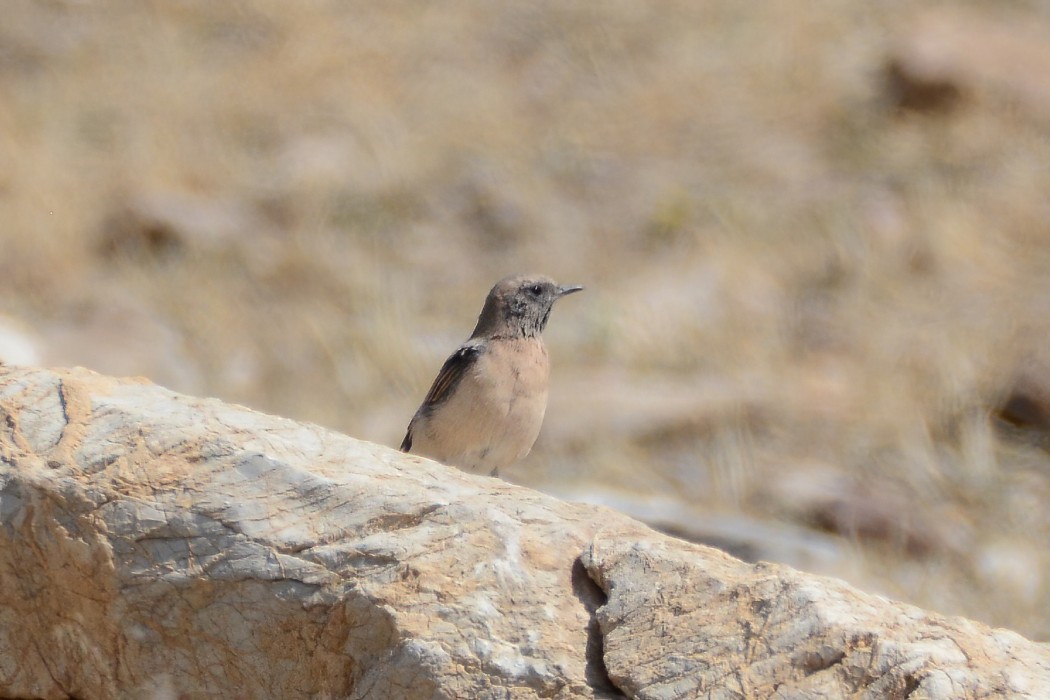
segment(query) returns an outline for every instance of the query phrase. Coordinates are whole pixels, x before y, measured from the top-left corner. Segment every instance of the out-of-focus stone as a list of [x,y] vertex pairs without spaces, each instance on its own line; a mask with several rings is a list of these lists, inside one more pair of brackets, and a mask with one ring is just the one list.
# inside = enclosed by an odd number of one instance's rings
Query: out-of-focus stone
[[933,553],[963,553],[973,545],[973,526],[949,504],[917,506],[921,497],[888,480],[880,481],[874,479],[860,480],[835,469],[818,465],[795,465],[785,469],[765,487],[767,500],[775,503],[795,520],[849,538],[886,543],[918,556]]
[[41,363],[39,340],[14,319],[7,317],[0,316],[0,363],[19,366],[37,365]]
[[248,241],[254,246],[263,245],[262,236],[272,228],[258,210],[248,203],[232,198],[219,198],[174,191],[142,191],[123,198],[104,222],[99,233],[98,250],[106,257],[144,257],[162,260],[186,253],[190,248],[199,251],[215,251]]
[[1031,354],[1021,364],[1003,401],[998,409],[998,417],[1020,429],[1037,431],[1044,434],[1050,430],[1050,358],[1037,354]]
[[179,331],[160,314],[146,303],[129,295],[126,290],[115,286],[99,286],[91,297],[65,309],[63,314],[40,324],[35,329],[40,338],[40,355],[46,364],[64,366],[85,366],[97,371],[113,374],[146,376],[185,391],[200,391],[205,387],[201,371],[191,356]]
[[989,91],[993,94],[1012,100],[1040,118],[1050,118],[1050,45],[1046,38],[1050,32],[1050,25],[1036,23],[1029,15],[1023,20],[1012,20],[1000,13],[994,15],[982,14],[953,5],[945,5],[911,16],[891,50],[886,69],[887,86],[896,105],[904,110],[935,111],[950,108],[966,93]]

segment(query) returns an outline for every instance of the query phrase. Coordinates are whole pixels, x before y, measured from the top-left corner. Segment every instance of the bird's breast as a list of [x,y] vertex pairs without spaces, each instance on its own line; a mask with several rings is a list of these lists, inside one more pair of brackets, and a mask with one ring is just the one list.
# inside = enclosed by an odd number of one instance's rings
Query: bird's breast
[[536,338],[492,342],[475,366],[475,380],[485,387],[485,393],[493,403],[510,413],[517,408],[526,409],[539,400],[545,407],[549,380],[549,360],[547,351],[542,341]]
[[547,403],[549,372],[548,352],[540,339],[523,339],[491,341],[442,407],[431,415],[426,429],[435,448],[433,456],[467,470],[486,474],[513,463],[528,454],[540,431]]

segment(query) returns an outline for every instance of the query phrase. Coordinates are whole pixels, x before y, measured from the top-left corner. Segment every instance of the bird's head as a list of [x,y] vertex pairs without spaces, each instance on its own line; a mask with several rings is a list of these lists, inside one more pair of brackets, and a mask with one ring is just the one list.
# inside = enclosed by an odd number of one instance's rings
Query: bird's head
[[583,290],[581,285],[560,286],[548,277],[541,275],[515,275],[500,280],[490,291],[472,337],[486,336],[495,337],[517,336],[534,337],[542,333],[548,321],[552,307],[560,297]]

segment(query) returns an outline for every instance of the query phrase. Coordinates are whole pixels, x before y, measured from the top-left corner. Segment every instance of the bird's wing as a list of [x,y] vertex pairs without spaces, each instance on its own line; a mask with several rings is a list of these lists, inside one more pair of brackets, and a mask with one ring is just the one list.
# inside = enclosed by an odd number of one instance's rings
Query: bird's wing
[[400,448],[404,452],[410,452],[412,445],[412,427],[417,416],[424,415],[441,403],[452,393],[459,382],[475,363],[484,350],[484,342],[471,341],[463,345],[447,358],[409,426]]

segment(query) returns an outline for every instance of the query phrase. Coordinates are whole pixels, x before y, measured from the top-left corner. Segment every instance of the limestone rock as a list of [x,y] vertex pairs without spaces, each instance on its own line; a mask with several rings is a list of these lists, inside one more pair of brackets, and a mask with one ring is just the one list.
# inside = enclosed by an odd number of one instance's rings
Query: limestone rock
[[993,630],[961,618],[949,618],[857,591],[837,580],[803,574],[783,566],[762,563],[752,566],[702,547],[666,540],[633,541],[612,530],[599,533],[583,558],[584,566],[610,596],[598,613],[607,669],[612,681],[631,697],[667,700],[674,698],[1040,698],[1050,692],[1050,650],[1005,630]]
[[921,697],[1050,696],[1050,651],[1011,633],[944,617],[854,591],[842,583],[768,565],[748,565],[713,550],[672,539],[607,509],[565,502],[486,477],[477,477],[324,430],[210,400],[182,396],[141,381],[112,379],[84,370],[47,370],[0,367],[0,697],[378,698],[765,697]]

